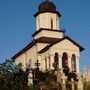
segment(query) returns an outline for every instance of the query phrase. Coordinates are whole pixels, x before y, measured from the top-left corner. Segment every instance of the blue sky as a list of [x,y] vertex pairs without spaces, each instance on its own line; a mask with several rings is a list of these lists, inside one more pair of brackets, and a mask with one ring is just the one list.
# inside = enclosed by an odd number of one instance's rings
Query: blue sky
[[[33,16],[37,10],[38,6],[43,0],[0,0],[0,62],[2,62],[6,59],[8,59],[14,55],[17,52],[27,45],[32,39],[31,35],[35,32],[36,28],[35,22],[35,18]],[[66,29],[66,35],[70,36],[71,38],[80,44],[87,49],[84,50],[86,51],[81,52],[80,65],[81,67],[90,66],[90,0],[52,0],[50,1],[54,2],[57,7],[57,9],[61,14],[62,15],[60,19],[60,27]]]

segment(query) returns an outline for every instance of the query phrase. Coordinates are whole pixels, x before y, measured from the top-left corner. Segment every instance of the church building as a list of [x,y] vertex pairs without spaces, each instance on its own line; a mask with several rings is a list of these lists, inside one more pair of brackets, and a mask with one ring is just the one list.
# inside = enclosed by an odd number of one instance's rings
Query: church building
[[49,70],[48,71],[53,69],[58,66],[61,69],[63,69],[67,67],[69,68],[71,72],[74,72],[78,74],[80,73],[80,68],[79,64],[80,60],[80,52],[81,52],[85,49],[82,46],[68,36],[65,35],[65,30],[62,30],[59,23],[60,21],[61,14],[58,12],[54,3],[50,1],[46,0],[45,0],[38,6],[38,10],[34,15],[34,16],[36,19],[36,31],[34,32],[32,36],[33,40],[26,46],[12,57],[12,58],[18,66],[19,63],[22,63],[23,67],[21,67],[25,70],[26,66],[30,61],[31,65],[31,68],[35,68],[35,64],[37,61],[38,60],[40,64],[39,68],[43,71]]

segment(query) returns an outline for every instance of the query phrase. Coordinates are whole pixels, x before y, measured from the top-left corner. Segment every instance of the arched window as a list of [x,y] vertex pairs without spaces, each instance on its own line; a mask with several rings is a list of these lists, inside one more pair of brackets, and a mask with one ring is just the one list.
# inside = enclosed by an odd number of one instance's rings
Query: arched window
[[76,72],[76,58],[75,54],[73,54],[71,59],[72,71],[72,72]]
[[66,52],[64,52],[62,58],[62,66],[63,68],[67,68],[68,66],[68,56]]
[[59,26],[59,19],[57,15],[56,20],[56,27],[58,30]]
[[54,68],[57,69],[57,67],[59,64],[59,57],[58,53],[55,53],[54,60]]
[[53,19],[51,19],[51,29],[53,29]]

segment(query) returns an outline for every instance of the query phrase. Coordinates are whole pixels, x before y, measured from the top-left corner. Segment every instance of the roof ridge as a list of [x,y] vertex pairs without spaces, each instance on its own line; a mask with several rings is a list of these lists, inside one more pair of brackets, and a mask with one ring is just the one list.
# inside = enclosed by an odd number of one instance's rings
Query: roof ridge
[[78,47],[79,47],[80,51],[82,51],[86,48],[83,48],[83,47],[73,40],[68,36],[64,36],[64,37],[57,41],[48,45],[38,52],[38,53],[42,53],[49,49],[51,47],[55,44],[64,40],[64,39],[68,39],[69,40]]

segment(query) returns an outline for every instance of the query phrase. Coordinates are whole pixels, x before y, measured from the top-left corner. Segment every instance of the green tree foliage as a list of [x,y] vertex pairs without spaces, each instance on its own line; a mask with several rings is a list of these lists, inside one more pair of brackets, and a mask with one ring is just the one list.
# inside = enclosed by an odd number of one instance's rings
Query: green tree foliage
[[31,69],[33,74],[33,81],[34,85],[30,85],[30,87],[27,86],[28,81],[28,77],[30,66],[26,68],[28,69],[25,71],[22,70],[21,67],[22,69],[22,64],[20,63],[19,62],[18,66],[12,61],[14,60],[6,60],[4,63],[0,64],[0,90],[38,90],[39,88],[39,86],[41,82],[46,86],[51,85],[49,86],[53,87],[51,86],[55,84],[56,87],[55,81],[56,83],[56,79],[57,79],[55,74],[55,70],[53,70],[45,72],[40,71],[39,68],[33,69]]
[[66,74],[64,75],[68,77],[68,81],[72,81],[71,80],[73,77],[74,81],[78,82],[77,75],[76,73],[72,72],[69,71],[71,70],[67,67],[65,68],[64,68],[63,72]]
[[28,70],[24,72],[21,68],[20,70],[20,67],[16,65],[15,64],[12,60],[6,60],[4,63],[0,64],[0,90],[27,90],[27,85],[28,77],[27,79],[28,74]]

